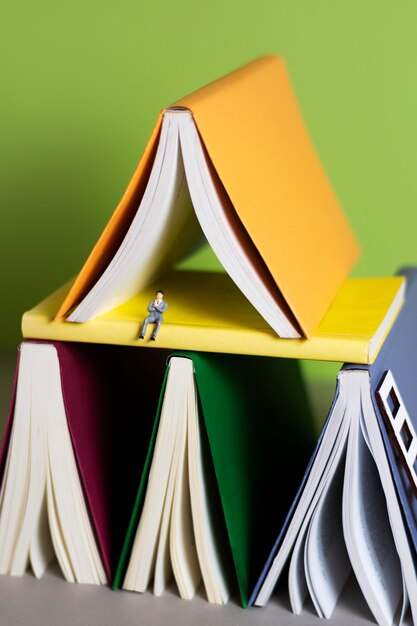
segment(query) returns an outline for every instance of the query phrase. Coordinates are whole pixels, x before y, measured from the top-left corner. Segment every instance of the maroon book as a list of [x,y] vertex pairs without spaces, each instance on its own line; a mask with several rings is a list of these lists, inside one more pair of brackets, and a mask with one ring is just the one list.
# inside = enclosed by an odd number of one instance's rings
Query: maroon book
[[[63,399],[76,462],[91,522],[108,581],[112,582],[115,570],[128,524],[149,443],[152,427],[154,422],[167,352],[158,349],[148,350],[137,348],[91,344],[55,342],[42,342],[55,346],[59,358]],[[20,360],[18,355],[10,412],[5,428],[2,446],[0,450],[0,471],[3,475],[12,426]]]

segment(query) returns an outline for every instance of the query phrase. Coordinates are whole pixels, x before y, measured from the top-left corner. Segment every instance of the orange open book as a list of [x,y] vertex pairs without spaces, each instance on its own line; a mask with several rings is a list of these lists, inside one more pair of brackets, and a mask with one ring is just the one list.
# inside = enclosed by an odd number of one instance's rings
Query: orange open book
[[231,279],[279,337],[312,337],[358,256],[358,247],[306,131],[283,60],[270,56],[261,58],[182,99],[161,112],[144,154],[119,204],[60,308],[57,317],[73,322],[85,322],[122,304],[146,288],[159,288],[158,278],[194,250],[208,242]]

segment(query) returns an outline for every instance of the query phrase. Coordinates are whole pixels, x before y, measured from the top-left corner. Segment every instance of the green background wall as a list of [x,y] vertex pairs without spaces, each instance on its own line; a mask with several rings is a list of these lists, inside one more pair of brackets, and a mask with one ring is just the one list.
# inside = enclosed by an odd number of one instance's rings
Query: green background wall
[[119,199],[141,153],[160,107],[264,53],[281,54],[286,60],[310,134],[363,250],[354,275],[387,275],[404,263],[417,263],[417,71],[417,3],[413,0],[353,0],[344,3],[333,0],[228,0],[159,2],[90,0],[2,2],[0,21],[0,124],[1,130],[0,207],[0,347],[15,346],[20,338],[20,314],[77,272]]

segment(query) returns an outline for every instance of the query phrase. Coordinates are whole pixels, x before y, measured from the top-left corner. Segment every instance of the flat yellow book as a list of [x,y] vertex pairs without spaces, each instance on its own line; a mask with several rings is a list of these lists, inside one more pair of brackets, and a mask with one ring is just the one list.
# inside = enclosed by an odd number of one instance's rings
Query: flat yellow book
[[358,256],[358,246],[306,130],[283,59],[270,56],[258,59],[178,101],[160,113],[143,156],[116,210],[57,312],[57,319],[65,318],[70,322],[87,322],[124,304],[151,286],[155,289],[161,276],[192,251],[208,242],[230,278],[277,336],[289,338],[312,337]]
[[88,322],[72,323],[55,317],[68,291],[68,284],[23,315],[22,331],[25,338],[128,345],[148,349],[156,347],[175,349],[218,352],[360,363],[365,364],[373,362],[403,303],[406,280],[400,276],[384,278],[353,278],[345,281],[312,338],[290,340],[278,338],[268,325],[225,274],[210,272],[172,271],[164,277],[162,285],[168,306],[156,341],[151,341],[149,331],[144,340],[138,339],[142,322],[147,313],[147,306],[154,297],[154,290],[144,290],[122,305]]

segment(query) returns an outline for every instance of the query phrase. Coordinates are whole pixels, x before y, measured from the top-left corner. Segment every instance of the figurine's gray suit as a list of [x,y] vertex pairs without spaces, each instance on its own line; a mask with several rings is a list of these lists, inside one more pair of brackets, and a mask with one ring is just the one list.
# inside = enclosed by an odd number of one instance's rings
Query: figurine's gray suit
[[145,336],[148,324],[149,323],[155,323],[155,326],[151,336],[155,338],[159,330],[160,326],[163,321],[163,314],[166,310],[168,306],[167,302],[161,300],[158,306],[155,304],[155,300],[152,300],[148,305],[147,309],[150,313],[150,315],[146,317],[143,323],[141,331],[141,335]]

